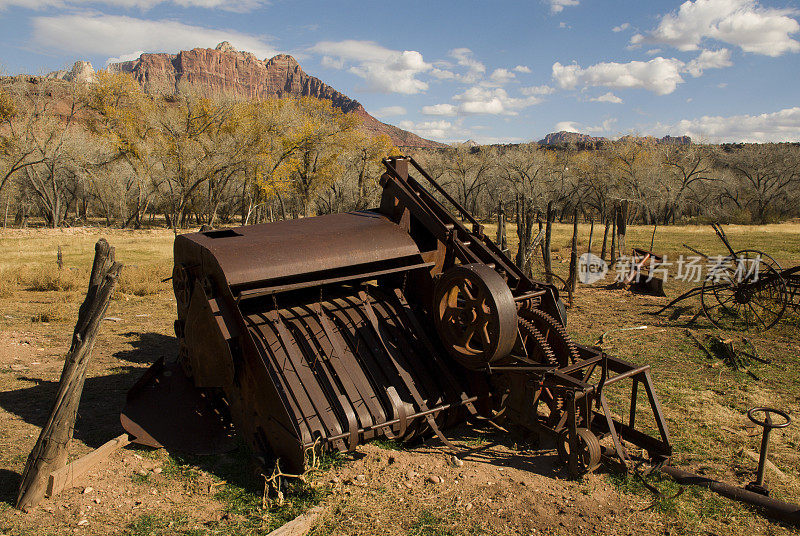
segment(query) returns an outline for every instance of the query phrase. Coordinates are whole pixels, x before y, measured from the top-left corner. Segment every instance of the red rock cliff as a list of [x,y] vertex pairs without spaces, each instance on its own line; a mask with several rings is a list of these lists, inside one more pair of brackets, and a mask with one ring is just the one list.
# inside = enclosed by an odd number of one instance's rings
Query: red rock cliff
[[237,98],[264,99],[289,95],[314,97],[332,101],[333,105],[346,113],[355,113],[362,117],[364,128],[369,131],[388,135],[397,146],[440,147],[444,145],[424,139],[412,133],[381,122],[367,113],[360,103],[337,91],[317,78],[307,75],[292,56],[281,54],[263,62],[249,52],[236,51],[229,43],[225,42],[212,49],[197,48],[189,51],[182,51],[175,55],[163,53],[153,54],[143,54],[136,60],[112,64],[108,66],[109,71],[131,73],[146,93],[171,95],[187,87],[208,96],[226,94]]

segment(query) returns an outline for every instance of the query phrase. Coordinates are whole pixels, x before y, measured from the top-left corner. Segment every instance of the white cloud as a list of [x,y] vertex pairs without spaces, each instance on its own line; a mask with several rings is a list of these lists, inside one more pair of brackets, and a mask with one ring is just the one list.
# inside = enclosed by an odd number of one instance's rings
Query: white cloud
[[374,111],[372,115],[376,117],[381,118],[400,116],[406,115],[407,111],[404,107],[400,106],[387,106]]
[[704,70],[711,69],[728,67],[732,65],[730,58],[731,55],[728,49],[723,48],[715,51],[708,50],[704,50],[694,59],[689,62],[686,66],[686,71],[692,76],[696,78],[702,75]]
[[614,126],[617,122],[617,118],[608,118],[599,125],[591,126],[585,125],[579,122],[573,121],[562,121],[555,124],[555,132],[563,131],[587,134],[609,134]]
[[455,59],[458,65],[467,68],[467,73],[458,77],[462,81],[466,83],[473,83],[480,79],[486,71],[486,68],[484,64],[474,58],[473,52],[467,48],[457,48],[449,51],[448,55],[452,58]]
[[415,94],[428,90],[428,84],[416,77],[421,73],[432,70],[432,66],[424,61],[422,54],[416,51],[398,51],[385,48],[371,41],[345,40],[340,42],[323,41],[309,48],[308,51],[322,56],[323,65],[340,69],[350,66],[348,71],[366,80],[372,90],[389,93]]
[[489,89],[476,86],[468,89],[461,94],[454,96],[453,100],[459,102],[458,109],[459,113],[470,114],[515,115],[522,109],[540,103],[541,99],[536,96],[529,96],[521,98],[510,97],[503,88]]
[[533,95],[522,97],[511,97],[503,88],[490,88],[481,85],[471,87],[462,93],[454,96],[453,99],[458,105],[444,103],[431,106],[424,106],[421,111],[427,115],[449,116],[462,115],[476,115],[480,114],[513,116],[523,109],[541,102],[540,97]]
[[800,32],[800,24],[790,16],[796,14],[794,10],[761,7],[757,0],[688,0],[681,5],[678,11],[664,15],[657,27],[645,36],[638,34],[631,37],[631,44],[638,44],[645,41],[668,44],[682,51],[698,50],[705,38],[724,42],[739,47],[746,52],[771,56],[779,56],[788,52],[800,52],[800,42],[789,37],[793,34]]
[[550,6],[550,10],[552,14],[560,13],[566,7],[579,5],[579,0],[547,0]]
[[608,92],[595,98],[591,98],[590,101],[595,102],[603,102],[619,104],[623,102],[623,100],[611,92]]
[[436,67],[433,67],[430,71],[430,75],[436,78],[443,80],[449,80],[456,79],[457,75],[453,72],[449,70]]
[[576,64],[564,65],[557,62],[553,65],[552,72],[553,78],[562,89],[574,89],[578,86],[588,87],[595,86],[603,86],[615,88],[636,88],[649,90],[659,95],[663,95],[671,93],[676,89],[677,85],[684,82],[680,74],[684,67],[684,63],[676,59],[669,59],[658,57],[646,62],[636,61],[625,63],[606,62],[590,66],[585,69]]
[[654,56],[662,52],[662,49],[658,48],[654,48],[646,51],[646,54],[650,56]]
[[500,86],[505,84],[515,79],[516,77],[515,73],[504,68],[498,68],[493,71],[490,76],[486,84],[492,86]]
[[39,45],[59,50],[83,54],[130,57],[132,51],[156,52],[173,52],[200,47],[215,47],[220,41],[230,41],[236,48],[254,53],[261,58],[273,57],[276,52],[263,37],[246,34],[233,30],[220,30],[190,25],[171,20],[147,20],[124,16],[98,15],[64,15],[66,16],[36,17],[32,19],[34,41]]
[[128,54],[124,54],[118,57],[111,57],[107,59],[107,64],[124,62],[137,60],[144,52],[143,50],[139,50]]
[[531,69],[527,66],[523,65],[518,65],[513,68],[513,71],[520,73],[532,73]]
[[613,28],[612,29],[613,32],[618,33],[623,31],[629,28],[630,24],[626,22],[620,25]]
[[731,66],[730,51],[724,48],[715,51],[705,50],[687,64],[675,58],[656,57],[646,62],[634,61],[627,63],[603,62],[584,68],[576,63],[566,65],[556,62],[552,69],[552,77],[562,89],[571,89],[591,87],[608,87],[622,89],[645,89],[660,95],[665,95],[674,92],[678,85],[684,82],[682,74],[687,73],[696,78],[702,75],[704,70]]
[[148,10],[160,4],[169,3],[185,8],[198,7],[212,9],[220,9],[237,12],[244,12],[253,10],[268,3],[262,0],[0,0],[0,10],[6,7],[13,6],[39,10],[49,8],[65,8],[92,5],[106,5],[119,8]]
[[411,131],[425,138],[434,139],[444,141],[452,141],[458,139],[462,140],[466,138],[470,135],[470,131],[462,128],[460,122],[454,122],[443,120],[416,122],[407,120],[398,122],[397,126],[403,129]]
[[426,115],[449,116],[455,116],[458,111],[457,107],[451,104],[442,103],[430,106],[423,106],[422,113]]
[[705,140],[713,143],[728,142],[739,142],[760,143],[769,142],[800,141],[800,106],[781,110],[776,112],[757,115],[713,116],[704,116],[700,118],[683,120],[671,125],[657,124],[652,127],[651,131],[655,133],[666,131],[680,135],[688,135],[697,140]]
[[557,132],[565,131],[568,132],[577,132],[581,129],[578,123],[573,121],[562,121],[556,123],[554,127],[554,131]]
[[538,86],[524,87],[520,89],[521,93],[525,95],[546,95],[554,93],[556,91],[553,87],[546,85],[542,85]]

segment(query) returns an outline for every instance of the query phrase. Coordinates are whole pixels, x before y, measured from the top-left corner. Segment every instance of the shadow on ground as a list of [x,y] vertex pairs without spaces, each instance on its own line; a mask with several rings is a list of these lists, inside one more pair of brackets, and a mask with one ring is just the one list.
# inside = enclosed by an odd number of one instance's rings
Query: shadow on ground
[[0,502],[6,503],[10,506],[14,506],[18,489],[21,481],[21,475],[13,471],[5,469],[0,469]]
[[151,364],[161,357],[169,360],[177,355],[178,345],[176,337],[154,332],[143,333],[131,332],[127,332],[122,335],[132,340],[128,342],[133,348],[116,352],[113,356],[118,359],[134,363],[145,364]]
[[[74,437],[91,447],[95,448],[112,438],[122,433],[119,415],[125,403],[127,392],[141,376],[145,369],[141,366],[124,365],[111,368],[110,374],[87,378],[84,385],[75,428]],[[0,392],[0,406],[5,410],[18,416],[25,422],[41,428],[46,423],[58,390],[58,382],[35,377],[23,376],[16,380],[28,386],[9,391]],[[159,333],[135,333],[131,332],[124,335],[136,338],[131,343],[132,349],[114,353],[115,358],[139,365],[149,365],[161,356],[174,356],[177,349],[176,339]]]

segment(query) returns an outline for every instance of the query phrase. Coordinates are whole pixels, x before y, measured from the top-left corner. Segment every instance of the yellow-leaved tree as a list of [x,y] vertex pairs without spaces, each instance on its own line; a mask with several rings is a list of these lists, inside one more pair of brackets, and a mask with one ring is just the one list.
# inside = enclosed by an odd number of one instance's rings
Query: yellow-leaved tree
[[304,216],[310,216],[312,212],[313,196],[322,188],[332,183],[343,171],[342,154],[347,148],[361,121],[355,114],[345,114],[334,107],[330,101],[307,97],[291,101],[296,111],[296,120],[291,128],[280,137],[280,152],[273,156],[273,160],[276,164],[271,174],[271,187],[278,185],[287,186],[293,189],[301,203]]

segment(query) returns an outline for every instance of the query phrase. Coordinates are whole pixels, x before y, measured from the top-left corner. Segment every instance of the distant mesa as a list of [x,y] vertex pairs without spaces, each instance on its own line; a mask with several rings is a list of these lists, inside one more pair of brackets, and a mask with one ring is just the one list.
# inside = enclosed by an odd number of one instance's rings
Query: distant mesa
[[206,96],[228,95],[236,98],[265,99],[286,96],[308,96],[331,101],[334,106],[346,113],[354,113],[361,116],[365,130],[377,134],[386,134],[398,147],[444,147],[444,144],[422,138],[412,133],[382,122],[367,113],[360,103],[337,91],[317,78],[305,73],[296,59],[289,55],[280,54],[268,59],[261,60],[251,53],[237,50],[225,40],[213,49],[199,48],[174,54],[162,53],[145,53],[135,60],[109,64],[108,71],[131,74],[145,92],[155,95],[174,95],[190,89]]
[[[580,133],[564,131],[550,133],[537,143],[541,145],[549,146],[572,145],[583,148],[601,148],[603,145],[611,142],[610,138],[602,137],[596,137]],[[623,141],[629,139],[634,141],[651,142],[656,144],[691,145],[691,138],[688,136],[673,137],[668,135],[661,138],[649,136],[644,137],[632,136],[624,136],[619,139]]]

